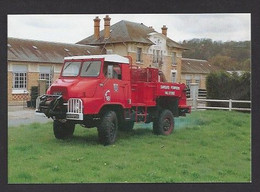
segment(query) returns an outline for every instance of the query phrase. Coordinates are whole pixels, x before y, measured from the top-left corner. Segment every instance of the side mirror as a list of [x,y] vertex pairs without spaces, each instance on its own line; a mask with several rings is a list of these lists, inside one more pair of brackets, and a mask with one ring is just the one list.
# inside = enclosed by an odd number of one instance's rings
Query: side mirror
[[113,78],[113,65],[108,65],[107,72],[107,78]]

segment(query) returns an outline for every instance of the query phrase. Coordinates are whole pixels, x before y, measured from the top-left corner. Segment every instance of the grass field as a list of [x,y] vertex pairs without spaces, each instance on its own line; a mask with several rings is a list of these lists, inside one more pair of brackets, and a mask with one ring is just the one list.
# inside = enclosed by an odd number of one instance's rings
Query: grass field
[[104,147],[97,142],[97,129],[84,129],[77,125],[73,138],[64,141],[55,139],[52,130],[52,123],[42,124],[34,123],[34,124],[8,128],[8,183],[105,183],[109,182],[118,183],[130,182],[129,183],[155,183],[212,182],[251,182],[251,135],[250,114],[236,112],[220,111],[201,111],[194,112],[186,117],[175,118],[175,131],[169,136],[157,136],[152,134],[152,124],[136,124],[133,132],[128,133],[120,132],[114,145]]

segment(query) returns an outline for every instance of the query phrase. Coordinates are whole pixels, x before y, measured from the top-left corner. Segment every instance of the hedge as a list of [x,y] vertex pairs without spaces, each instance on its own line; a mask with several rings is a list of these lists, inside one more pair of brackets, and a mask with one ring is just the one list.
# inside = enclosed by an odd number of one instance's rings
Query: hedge
[[[209,74],[206,79],[207,99],[221,99],[226,100],[224,99],[241,100],[251,100],[250,95],[251,80],[251,76],[249,72],[246,72],[241,75],[239,75],[235,72],[231,74],[226,72],[221,71],[223,72],[219,72],[211,73]],[[218,102],[208,102],[207,105],[209,106],[228,107],[228,103]],[[240,103],[235,103],[234,102],[233,107],[239,107],[237,108],[243,107],[250,108],[250,104]]]

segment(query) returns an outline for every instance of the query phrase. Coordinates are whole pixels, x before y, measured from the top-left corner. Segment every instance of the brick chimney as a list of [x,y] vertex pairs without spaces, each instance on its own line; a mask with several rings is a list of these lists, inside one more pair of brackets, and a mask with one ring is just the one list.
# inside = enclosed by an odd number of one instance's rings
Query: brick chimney
[[164,26],[160,29],[162,29],[162,34],[166,36],[167,38],[167,31],[168,27],[167,29],[166,25],[162,25]]
[[100,20],[98,16],[94,19],[94,35],[95,39],[99,39],[100,37]]
[[110,22],[111,18],[107,15],[106,16],[104,19],[104,38],[109,38],[110,36]]

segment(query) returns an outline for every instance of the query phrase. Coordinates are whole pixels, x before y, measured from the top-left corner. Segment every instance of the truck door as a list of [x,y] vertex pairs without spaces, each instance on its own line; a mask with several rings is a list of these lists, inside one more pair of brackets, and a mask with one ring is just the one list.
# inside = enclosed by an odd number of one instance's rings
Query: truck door
[[123,104],[126,108],[130,107],[130,88],[129,81],[127,81],[123,80],[122,73],[122,65],[121,65],[117,63],[108,63],[108,62],[103,66],[107,69],[104,69],[104,75],[108,78],[105,86],[104,87],[104,92],[105,102],[114,102]]
[[113,84],[113,88],[115,92],[115,96],[117,96],[118,101],[128,108],[129,106],[130,99],[129,90],[129,82],[124,80],[123,81],[122,72],[122,65],[115,64],[114,66],[113,64],[113,78],[114,82]]

